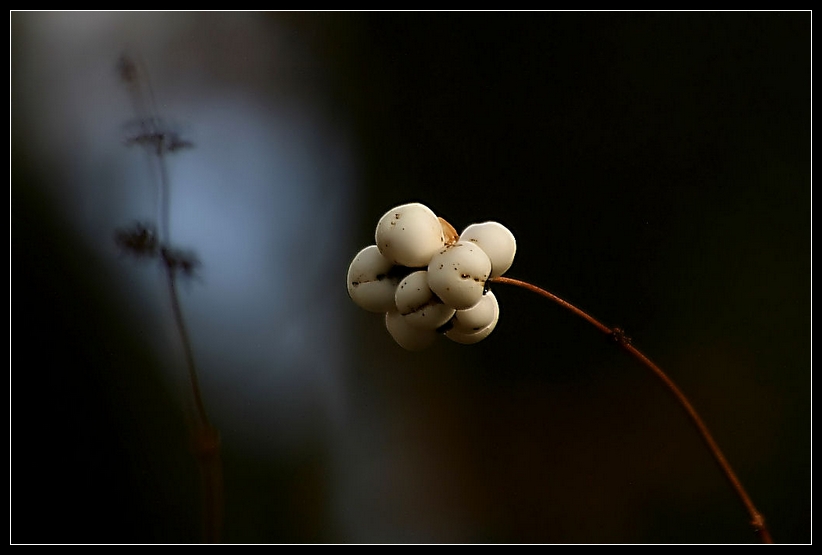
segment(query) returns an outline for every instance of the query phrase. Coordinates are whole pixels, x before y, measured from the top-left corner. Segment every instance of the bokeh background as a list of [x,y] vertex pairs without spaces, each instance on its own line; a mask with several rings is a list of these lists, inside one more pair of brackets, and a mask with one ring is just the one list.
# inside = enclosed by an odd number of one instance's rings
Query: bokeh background
[[124,52],[147,67],[159,115],[196,146],[170,157],[172,241],[197,253],[203,266],[180,290],[208,412],[221,433],[225,491],[225,543],[754,543],[746,514],[679,406],[652,375],[575,316],[527,291],[496,285],[502,316],[490,338],[470,347],[443,341],[417,354],[394,345],[379,316],[362,311],[348,299],[344,279],[352,255],[371,242],[378,217],[397,204],[421,200],[459,229],[484,219],[502,222],[518,237],[518,255],[508,275],[540,284],[626,333],[679,384],[705,419],[779,543],[811,542],[811,12],[156,13],[10,12],[10,541],[14,543],[192,543],[201,541],[199,471],[190,449],[191,397],[161,269],[123,255],[114,244],[115,229],[155,218],[157,176],[145,151],[125,146],[134,106],[115,68]]

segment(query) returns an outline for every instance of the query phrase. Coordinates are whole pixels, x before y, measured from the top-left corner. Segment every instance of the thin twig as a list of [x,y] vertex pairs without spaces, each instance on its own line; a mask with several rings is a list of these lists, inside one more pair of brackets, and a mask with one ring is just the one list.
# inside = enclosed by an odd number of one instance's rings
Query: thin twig
[[503,283],[517,286],[533,292],[546,298],[564,307],[590,323],[603,333],[613,338],[620,346],[637,360],[651,370],[666,386],[686,412],[697,429],[718,464],[751,517],[751,524],[762,542],[770,545],[773,541],[762,514],[758,511],[735,473],[710,432],[707,426],[681,390],[661,369],[639,350],[631,344],[631,341],[620,328],[610,328],[582,310],[561,298],[539,287],[527,282],[512,278],[504,277],[495,277],[488,281],[495,283]]
[[204,539],[205,543],[220,543],[222,525],[223,485],[219,433],[210,423],[201,392],[192,348],[180,304],[176,284],[175,270],[168,262],[164,262],[173,314],[185,355],[190,384],[197,414],[197,428],[194,435],[194,451],[200,465],[202,488],[204,499],[203,517]]
[[[205,543],[220,543],[223,514],[223,483],[219,432],[211,425],[203,400],[196,368],[193,350],[185,322],[178,294],[176,274],[178,270],[171,255],[164,251],[162,263],[166,273],[172,311],[184,352],[193,399],[196,408],[198,424],[194,436],[194,450],[200,466],[203,497],[203,517],[204,539]],[[169,244],[170,230],[170,212],[169,208],[170,186],[164,156],[159,150],[157,154],[159,160],[161,197],[163,201],[160,211],[162,219],[161,238],[165,244]]]
[[203,427],[210,427],[209,419],[206,411],[201,392],[195,365],[193,351],[186,327],[177,292],[175,272],[167,263],[165,265],[172,309],[175,321],[183,348],[193,397],[197,411],[199,425]]
[[161,241],[167,245],[171,245],[170,228],[170,188],[167,165],[165,159],[162,149],[162,145],[158,145],[156,154],[158,159],[160,176],[160,195],[160,233]]

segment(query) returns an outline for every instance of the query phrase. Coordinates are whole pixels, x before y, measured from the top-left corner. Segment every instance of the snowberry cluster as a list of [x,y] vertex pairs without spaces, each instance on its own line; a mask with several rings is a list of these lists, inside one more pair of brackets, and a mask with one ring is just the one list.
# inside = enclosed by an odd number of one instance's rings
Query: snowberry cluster
[[424,205],[417,203],[400,205],[385,213],[380,219],[375,232],[375,244],[362,249],[350,264],[347,277],[348,292],[353,301],[365,310],[385,313],[386,328],[398,344],[407,350],[420,350],[430,345],[439,333],[458,343],[473,344],[487,337],[495,327],[499,316],[499,305],[493,293],[486,288],[487,280],[501,275],[510,268],[515,255],[516,243],[514,236],[507,228],[496,222],[472,223],[459,236],[450,224]]

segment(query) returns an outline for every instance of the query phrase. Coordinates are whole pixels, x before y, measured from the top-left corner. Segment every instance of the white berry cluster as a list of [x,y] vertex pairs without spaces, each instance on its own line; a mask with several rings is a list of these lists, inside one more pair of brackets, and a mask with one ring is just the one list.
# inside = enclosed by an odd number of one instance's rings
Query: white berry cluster
[[407,350],[420,350],[430,345],[439,333],[458,343],[473,344],[487,337],[495,327],[499,316],[499,306],[494,294],[486,289],[487,280],[501,275],[511,267],[516,251],[516,239],[507,228],[495,221],[469,225],[459,237],[451,225],[423,204],[408,203],[389,210],[380,219],[375,232],[375,244],[362,249],[354,258],[348,269],[347,286],[349,295],[356,304],[368,311],[385,313],[386,328],[398,344]]

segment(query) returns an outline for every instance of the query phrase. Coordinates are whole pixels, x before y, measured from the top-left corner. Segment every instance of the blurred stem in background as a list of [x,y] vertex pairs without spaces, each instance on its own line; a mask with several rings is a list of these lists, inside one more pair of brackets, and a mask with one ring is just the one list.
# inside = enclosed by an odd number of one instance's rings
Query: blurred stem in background
[[165,273],[175,325],[184,353],[196,416],[192,438],[192,448],[200,467],[203,499],[203,538],[206,543],[219,543],[223,526],[223,483],[219,433],[210,422],[200,388],[193,350],[185,322],[177,287],[179,277],[192,277],[200,263],[195,254],[171,246],[170,231],[170,182],[166,155],[193,146],[190,142],[181,139],[177,133],[169,130],[159,116],[147,72],[131,58],[124,55],[119,60],[118,68],[121,79],[128,87],[137,117],[134,123],[135,133],[127,139],[127,144],[143,146],[158,166],[158,206],[159,232],[150,224],[136,224],[130,228],[116,231],[115,240],[124,251],[137,257],[158,259]]

